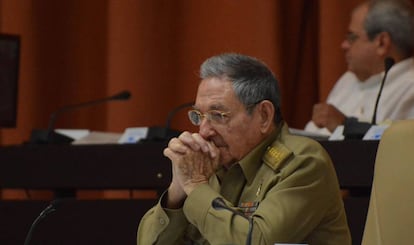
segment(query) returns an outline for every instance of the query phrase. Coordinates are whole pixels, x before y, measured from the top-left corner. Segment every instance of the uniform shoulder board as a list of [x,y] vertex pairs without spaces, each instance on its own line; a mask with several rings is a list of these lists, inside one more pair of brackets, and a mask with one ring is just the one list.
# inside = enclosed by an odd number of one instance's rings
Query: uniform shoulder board
[[263,160],[266,164],[274,170],[292,154],[292,152],[284,145],[278,142],[276,142],[270,146],[268,146],[264,155]]

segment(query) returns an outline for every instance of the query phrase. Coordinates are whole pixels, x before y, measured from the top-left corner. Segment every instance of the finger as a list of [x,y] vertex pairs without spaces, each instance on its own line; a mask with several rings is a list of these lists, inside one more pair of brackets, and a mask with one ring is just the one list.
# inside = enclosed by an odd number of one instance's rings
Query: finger
[[186,131],[187,132],[183,132],[179,137],[179,140],[185,145],[195,151],[199,151],[200,149],[200,145],[196,143],[198,142],[193,138],[192,134]]
[[186,145],[182,143],[182,141],[176,138],[172,138],[169,143],[168,146],[169,149],[177,153],[184,154],[190,149],[186,146]]
[[197,179],[203,176],[207,179],[211,175],[213,166],[212,165],[212,161],[209,155],[201,151],[190,151],[189,153],[185,155],[184,160],[186,167],[187,170],[192,173],[191,176],[187,176],[191,179]]
[[193,133],[192,136],[195,141],[199,146],[201,150],[205,153],[208,153],[210,150],[210,148],[207,141],[199,134],[197,133]]
[[207,142],[207,145],[209,149],[210,157],[214,159],[215,158],[219,156],[219,149],[215,146],[214,142],[210,141],[211,142]]
[[163,155],[168,158],[172,161],[173,159],[171,158],[174,158],[173,151],[170,150],[172,149],[166,148],[165,148],[163,152]]

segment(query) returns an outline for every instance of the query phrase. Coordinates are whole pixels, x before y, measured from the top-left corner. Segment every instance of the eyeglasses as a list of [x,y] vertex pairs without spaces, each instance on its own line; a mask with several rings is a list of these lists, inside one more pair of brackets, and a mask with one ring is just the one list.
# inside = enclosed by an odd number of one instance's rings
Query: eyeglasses
[[189,119],[193,125],[197,126],[201,125],[202,119],[205,118],[211,122],[211,123],[218,124],[225,124],[227,121],[229,117],[227,116],[231,113],[229,112],[224,112],[216,110],[211,110],[205,113],[201,113],[200,111],[196,110],[190,110],[189,112],[188,110],[188,115]]
[[353,44],[356,40],[360,38],[361,37],[357,34],[353,32],[348,32],[345,37],[345,39],[349,44]]
[[[211,123],[221,125],[227,123],[227,122],[229,118],[230,112],[224,112],[217,110],[211,110],[205,113],[202,113],[198,110],[195,109],[188,111],[188,115],[189,119],[193,125],[198,126],[200,126],[203,118],[205,118],[211,122]],[[246,108],[248,111],[264,100],[260,100],[256,102],[246,106]]]

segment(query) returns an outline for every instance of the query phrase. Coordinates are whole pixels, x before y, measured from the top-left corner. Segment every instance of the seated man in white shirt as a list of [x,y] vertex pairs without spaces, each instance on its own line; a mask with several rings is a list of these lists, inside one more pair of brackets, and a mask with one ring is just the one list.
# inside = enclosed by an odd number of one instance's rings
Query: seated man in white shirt
[[376,118],[376,122],[401,119],[414,118],[414,60],[412,56],[414,48],[414,11],[410,1],[403,1],[389,0],[387,1],[373,1],[365,2],[357,7],[352,14],[347,37],[343,42],[341,46],[345,52],[345,56],[348,66],[348,70],[337,82],[327,98],[327,102],[314,105],[312,119],[305,127],[306,131],[330,135],[339,125],[343,125],[348,120],[357,120],[361,122],[371,122],[381,82],[384,75],[384,58],[391,57],[395,62],[387,76],[379,102]]

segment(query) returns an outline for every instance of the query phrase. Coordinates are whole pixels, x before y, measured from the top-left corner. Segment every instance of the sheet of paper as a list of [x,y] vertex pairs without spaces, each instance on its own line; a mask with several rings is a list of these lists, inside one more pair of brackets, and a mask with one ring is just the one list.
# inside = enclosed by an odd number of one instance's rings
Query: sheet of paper
[[134,127],[130,128],[126,128],[118,143],[122,144],[135,143],[139,141],[140,139],[144,139],[147,137],[148,131],[148,127]]
[[104,132],[92,131],[86,136],[72,142],[72,144],[76,145],[85,144],[117,144],[119,139],[120,139],[121,135],[120,133],[112,133]]
[[294,135],[296,135],[308,137],[312,138],[316,140],[327,140],[329,137],[329,135],[321,134],[310,132],[300,129],[293,128],[289,128],[289,132]]
[[373,125],[375,126],[371,126],[370,128],[365,135],[364,134],[363,140],[380,140],[386,128],[388,128],[389,125]]
[[343,138],[345,138],[343,134],[344,128],[344,126],[342,125],[339,126],[338,125],[332,134],[329,138],[330,141],[340,141],[345,139]]
[[75,139],[73,140],[77,140],[86,136],[90,133],[90,130],[86,129],[55,129],[54,131],[58,133],[69,137]]

